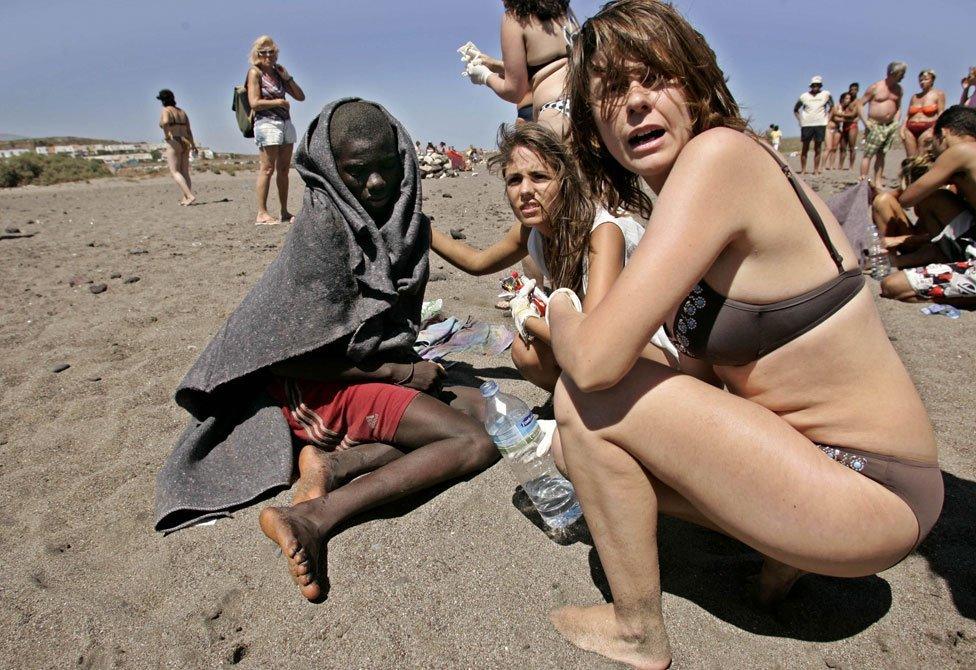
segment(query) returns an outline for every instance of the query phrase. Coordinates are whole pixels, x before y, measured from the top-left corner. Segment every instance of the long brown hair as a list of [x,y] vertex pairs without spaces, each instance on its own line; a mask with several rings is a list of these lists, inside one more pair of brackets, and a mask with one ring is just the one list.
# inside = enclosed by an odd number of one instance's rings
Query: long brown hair
[[[623,103],[630,84],[634,64],[645,67],[650,82],[677,82],[683,90],[692,124],[692,136],[713,128],[722,126],[746,132],[748,125],[727,86],[726,79],[705,39],[670,4],[656,0],[613,0],[602,7],[598,13],[584,23],[572,49],[567,85],[571,111],[570,130],[575,157],[592,192],[611,209],[623,208],[650,216],[651,201],[641,188],[641,179],[618,163],[601,142],[595,119],[594,103],[600,103],[602,119],[607,122]],[[598,101],[590,93],[590,79],[595,76],[601,77],[603,91]]]
[[521,21],[528,19],[534,16],[541,21],[559,19],[567,13],[569,6],[569,0],[503,0],[503,7]]
[[579,293],[582,289],[582,277],[583,261],[589,249],[590,232],[595,218],[595,206],[588,194],[576,163],[564,143],[550,129],[534,122],[500,127],[498,137],[498,152],[487,161],[490,170],[500,172],[502,176],[516,149],[525,148],[533,152],[553,173],[553,187],[557,189],[548,209],[544,211],[552,234],[544,239],[544,257],[551,279],[556,287],[567,287]]

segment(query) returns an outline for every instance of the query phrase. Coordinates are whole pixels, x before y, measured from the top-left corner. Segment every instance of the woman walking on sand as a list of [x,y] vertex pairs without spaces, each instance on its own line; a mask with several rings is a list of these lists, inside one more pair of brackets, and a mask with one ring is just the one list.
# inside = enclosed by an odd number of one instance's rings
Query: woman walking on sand
[[[767,603],[783,597],[803,571],[857,578],[884,570],[906,558],[931,531],[942,509],[943,485],[932,428],[920,397],[888,337],[858,266],[858,259],[825,202],[749,131],[709,45],[670,4],[653,0],[614,0],[585,24],[574,46],[568,89],[571,100],[573,149],[589,189],[609,206],[651,213],[645,187],[658,194],[645,234],[631,259],[598,305],[582,315],[566,288],[553,292],[547,310],[555,358],[563,371],[553,397],[561,449],[612,591],[612,604],[557,609],[551,619],[561,634],[576,646],[643,668],[668,668],[671,652],[662,604],[656,527],[658,514],[668,514],[733,536],[768,558],[760,576],[760,595]],[[679,372],[641,356],[649,336],[664,323],[681,354]]]
[[195,151],[196,147],[188,117],[185,111],[176,106],[175,96],[170,89],[162,89],[156,97],[163,104],[159,125],[163,131],[166,144],[165,156],[170,173],[184,195],[178,203],[183,206],[191,205],[196,198],[192,191],[189,165],[191,151]]
[[[291,95],[296,101],[305,101],[305,94],[285,68],[277,62],[279,51],[278,47],[271,37],[264,35],[256,39],[250,50],[250,67],[247,77],[248,99],[254,114],[254,137],[259,150],[260,163],[256,183],[258,210],[255,223],[259,225],[270,225],[282,222],[292,222],[293,216],[288,210],[288,178],[296,132],[290,117],[290,104],[286,96]],[[272,175],[275,175],[280,205],[280,216],[277,220],[266,210]]]

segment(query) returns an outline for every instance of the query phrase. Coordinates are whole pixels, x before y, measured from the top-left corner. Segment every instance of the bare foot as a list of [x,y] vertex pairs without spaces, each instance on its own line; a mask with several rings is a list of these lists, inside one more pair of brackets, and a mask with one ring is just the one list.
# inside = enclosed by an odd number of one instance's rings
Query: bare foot
[[279,223],[279,221],[269,214],[270,213],[259,213],[255,221],[255,225],[275,225]]
[[643,634],[626,634],[621,631],[612,603],[583,608],[570,606],[561,608],[552,612],[549,617],[559,633],[571,643],[582,649],[628,664],[640,670],[658,670],[671,667],[671,654],[669,642],[663,627]]
[[294,223],[295,217],[294,215],[286,211],[283,211],[280,216],[280,222],[285,223]]
[[180,202],[184,206],[189,206],[196,202],[196,196],[192,196],[189,198],[185,198]]
[[299,586],[301,594],[311,602],[320,602],[324,600],[328,591],[326,533],[322,532],[318,525],[306,518],[296,508],[268,507],[261,511],[259,519],[260,526],[265,535],[278,544],[288,561],[290,573],[295,584]]
[[315,498],[324,496],[335,487],[335,466],[329,453],[310,444],[304,446],[300,451],[298,459],[299,478],[294,487],[293,504],[298,504]]
[[759,601],[764,607],[769,607],[784,600],[797,580],[806,573],[798,569],[765,556],[765,560],[760,574],[759,587]]

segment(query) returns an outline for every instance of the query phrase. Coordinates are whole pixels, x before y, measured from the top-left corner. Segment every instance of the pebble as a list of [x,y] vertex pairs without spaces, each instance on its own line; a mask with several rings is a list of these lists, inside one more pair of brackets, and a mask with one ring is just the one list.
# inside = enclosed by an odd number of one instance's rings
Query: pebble
[[89,284],[93,283],[91,279],[81,275],[75,275],[68,280],[69,286],[74,287],[84,284]]
[[450,229],[450,234],[453,239],[457,240],[461,240],[466,239],[466,235],[459,229]]
[[126,278],[125,277],[124,283],[129,284],[135,283],[141,280],[139,276],[131,276]]
[[441,195],[444,198],[453,198],[453,195],[449,193],[445,193]]
[[148,254],[148,251],[144,249],[138,248],[132,248],[134,249],[129,249],[128,253],[132,255],[135,255]]
[[94,248],[96,245],[96,243],[92,241],[93,242],[88,242],[86,246]]
[[96,382],[101,381],[101,377],[97,376],[91,376],[86,378],[87,381],[92,382]]
[[117,279],[122,277],[122,274],[118,272],[114,272],[110,274],[110,278],[113,279]]
[[5,232],[11,234],[20,234],[21,230],[20,229],[16,227],[11,226],[5,228]]
[[8,444],[9,442],[8,438],[5,436],[0,436],[0,446]]
[[61,363],[54,365],[51,369],[53,373],[59,373],[64,371],[70,368],[70,364],[66,363]]
[[104,292],[108,289],[107,284],[99,283],[97,284],[93,284],[89,286],[89,290],[94,294],[99,294]]
[[448,278],[447,274],[443,272],[435,272],[431,272],[428,280],[429,282],[446,281]]

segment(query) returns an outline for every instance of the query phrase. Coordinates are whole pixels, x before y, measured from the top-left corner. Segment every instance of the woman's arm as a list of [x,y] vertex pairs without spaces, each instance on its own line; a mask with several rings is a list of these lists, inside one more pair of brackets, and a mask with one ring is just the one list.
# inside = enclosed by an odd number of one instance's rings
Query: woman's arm
[[945,109],[946,103],[946,97],[945,92],[941,90],[937,90],[937,96],[938,114],[936,115],[941,115]]
[[456,267],[469,274],[479,276],[503,270],[515,264],[527,254],[528,231],[520,223],[516,223],[501,240],[484,250],[477,249],[463,242],[456,240],[432,227],[431,249],[436,253]]
[[913,207],[938,190],[949,183],[955,173],[965,166],[965,157],[953,147],[941,153],[928,171],[904,190],[898,197],[899,203],[905,208]]
[[588,285],[582,301],[584,312],[590,313],[606,295],[624,268],[625,252],[625,240],[621,229],[613,222],[607,221],[600,224],[591,232],[588,255]]
[[489,56],[485,54],[481,54],[479,57],[482,63],[490,70],[494,73],[500,75],[504,75],[505,71],[505,66],[503,61]]
[[288,108],[289,104],[286,99],[261,99],[260,69],[253,67],[248,71],[247,84],[248,99],[251,109],[255,111],[280,107],[284,107]]
[[[166,109],[164,107],[161,113],[159,123],[159,127],[166,131],[166,127],[169,122]],[[164,131],[165,136],[169,139],[169,133]]]
[[191,144],[192,149],[196,151],[196,143],[192,131],[188,115],[185,115],[186,119],[187,137]]
[[502,61],[504,65],[504,74],[494,74],[488,77],[486,83],[499,97],[516,105],[530,89],[528,78],[523,31],[517,20],[507,12],[503,16],[501,27],[501,43]]
[[286,92],[298,101],[300,102],[305,100],[305,94],[294,79],[282,65],[277,65],[279,73],[282,78]]
[[[600,303],[585,317],[574,310],[568,297],[556,294],[551,298],[548,308],[549,322],[552,328],[552,347],[558,363],[582,390],[590,391],[608,388],[618,382],[631,368],[655,331],[702,277],[729,243],[745,231],[747,198],[755,198],[757,175],[748,166],[768,157],[750,139],[735,131],[714,128],[691,140],[681,152],[656,203],[647,231],[630,261]],[[759,150],[763,157],[751,153],[749,161],[743,161],[743,155]]]

